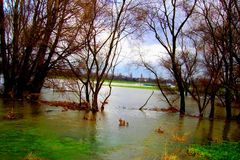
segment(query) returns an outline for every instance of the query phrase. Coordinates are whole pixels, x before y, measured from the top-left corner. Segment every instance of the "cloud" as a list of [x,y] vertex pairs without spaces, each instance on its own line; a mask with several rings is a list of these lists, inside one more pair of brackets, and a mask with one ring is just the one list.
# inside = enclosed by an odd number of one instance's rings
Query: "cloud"
[[135,62],[140,60],[140,56],[142,56],[145,61],[152,63],[157,63],[155,62],[166,56],[165,50],[164,49],[160,44],[155,42],[151,43],[145,41],[141,41],[129,39],[127,39],[121,43],[122,49],[121,55],[120,58],[123,64],[124,63],[129,63]]
[[142,62],[141,61],[140,55],[146,62],[159,66],[161,59],[165,57],[166,55],[164,48],[158,43],[150,39],[143,41],[131,39],[124,39],[121,43],[121,47],[120,62],[118,66],[117,67],[117,74],[121,73],[122,74],[126,75],[133,74],[134,77],[140,77],[141,74],[146,77],[152,77],[150,73],[144,68],[139,66],[138,64]]

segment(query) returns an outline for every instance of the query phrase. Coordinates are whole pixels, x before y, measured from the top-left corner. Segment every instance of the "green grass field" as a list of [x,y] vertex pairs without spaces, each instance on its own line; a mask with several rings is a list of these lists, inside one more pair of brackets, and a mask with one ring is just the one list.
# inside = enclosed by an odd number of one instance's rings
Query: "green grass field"
[[142,89],[154,90],[158,90],[158,88],[154,86],[136,86],[122,85],[116,85],[112,84],[111,86],[118,87],[129,88]]
[[[111,86],[116,87],[130,88],[141,89],[156,90],[158,90],[158,87],[156,86],[153,85],[155,84],[148,82],[139,82],[133,81],[117,80],[113,80]],[[109,81],[110,82],[109,80],[105,80],[105,84],[103,85],[108,86]],[[148,85],[145,85],[146,84]]]
[[[118,83],[131,84],[154,84],[150,82],[144,82],[134,81],[120,80],[113,80],[112,83]],[[109,82],[111,80],[105,80],[105,82]]]

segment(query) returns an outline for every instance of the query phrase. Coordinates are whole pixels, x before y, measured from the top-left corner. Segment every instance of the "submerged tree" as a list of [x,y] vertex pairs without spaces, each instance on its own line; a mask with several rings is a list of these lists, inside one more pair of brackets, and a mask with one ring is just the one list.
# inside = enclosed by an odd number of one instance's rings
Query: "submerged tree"
[[148,16],[147,24],[149,28],[154,34],[156,39],[162,47],[163,46],[169,58],[168,62],[170,62],[168,69],[170,69],[171,73],[176,81],[178,90],[180,94],[180,114],[183,115],[185,114],[185,94],[184,81],[183,81],[181,65],[179,62],[178,57],[179,52],[177,51],[179,36],[181,32],[183,32],[185,25],[189,18],[192,14],[197,1],[198,0],[190,1],[179,1],[175,0],[169,1],[163,0],[162,2],[156,1],[150,1],[147,6],[149,15]]
[[81,36],[76,38],[84,44],[82,49],[74,52],[71,57],[66,59],[77,79],[76,84],[79,88],[78,87],[79,92],[80,100],[88,103],[89,109],[95,112],[99,110],[99,100],[100,92],[106,79],[110,79],[109,89],[106,95],[102,99],[101,109],[103,109],[105,104],[111,93],[111,81],[113,77],[114,73],[115,67],[118,61],[119,54],[121,50],[121,40],[128,36],[130,34],[135,30],[134,28],[138,25],[133,21],[134,15],[133,16],[134,8],[138,7],[131,0],[115,1],[110,1],[106,0],[102,1],[94,0],[95,1],[83,2],[78,4],[85,9],[84,10],[82,17],[76,17],[76,21],[83,21],[81,29]]
[[224,99],[223,104],[226,108],[226,116],[229,120],[232,116],[231,106],[234,99],[234,93],[239,93],[238,88],[237,79],[239,79],[239,73],[238,75],[239,67],[239,15],[237,11],[238,9],[239,3],[237,3],[233,0],[225,0],[221,1],[214,2],[210,1],[202,1],[201,6],[200,5],[202,15],[206,21],[202,25],[205,27],[203,32],[205,33],[205,41],[208,48],[208,55],[206,60],[207,68],[212,71],[219,74],[219,79],[221,86],[224,90],[219,94],[220,99]]

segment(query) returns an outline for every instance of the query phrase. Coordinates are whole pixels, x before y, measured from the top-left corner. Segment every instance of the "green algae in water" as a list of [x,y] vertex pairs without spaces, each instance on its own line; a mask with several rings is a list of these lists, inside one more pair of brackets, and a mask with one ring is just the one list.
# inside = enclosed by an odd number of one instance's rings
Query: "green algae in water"
[[14,129],[5,129],[0,131],[0,155],[1,159],[8,160],[17,159],[22,159],[30,154],[32,154],[37,157],[45,159],[59,159],[57,160],[66,159],[90,159],[94,158],[94,148],[97,146],[94,143],[80,139],[75,139],[68,137],[56,137],[50,132],[48,136],[39,134],[38,130],[29,128],[23,130],[18,128]]
[[192,156],[194,156],[199,159],[203,159],[218,160],[226,160],[224,159],[231,160],[239,160],[240,158],[240,142],[224,142],[220,143],[210,143],[206,145],[199,145],[197,144],[193,145],[189,148],[188,149],[188,154]]

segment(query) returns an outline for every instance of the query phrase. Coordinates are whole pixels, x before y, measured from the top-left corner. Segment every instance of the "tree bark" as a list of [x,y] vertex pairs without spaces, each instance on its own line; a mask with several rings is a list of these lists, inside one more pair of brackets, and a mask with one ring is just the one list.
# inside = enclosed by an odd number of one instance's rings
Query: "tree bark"
[[228,88],[226,88],[225,95],[225,102],[226,112],[226,116],[227,120],[230,120],[232,118],[231,107],[231,102],[232,104],[231,100],[232,100],[231,96],[232,98],[231,94],[231,90]]
[[211,107],[209,117],[210,120],[213,120],[214,119],[215,107],[215,94],[211,94],[210,100],[211,102]]
[[[28,86],[28,88],[27,86],[29,92],[31,93],[29,94],[39,94],[41,91],[42,87],[44,83],[44,81],[47,75],[48,71],[48,69],[46,68],[39,68],[35,75],[33,80],[32,81]],[[36,99],[38,99],[37,95],[33,100]]]
[[[94,93],[92,103],[92,110],[91,108],[92,112],[94,112],[94,113],[99,111],[98,106],[98,93]],[[97,90],[97,92],[98,92],[98,91]]]
[[[90,95],[89,86],[89,82],[88,81],[84,84],[85,86],[85,98],[88,104],[91,104],[90,103]],[[89,105],[89,109],[92,109],[90,107],[92,106]]]
[[184,115],[185,113],[185,99],[184,88],[182,87],[179,88],[180,96],[180,115]]
[[[181,76],[181,71],[177,66],[175,59],[175,57],[172,57],[172,66],[174,74],[174,76],[176,80],[180,96],[180,114],[182,117],[185,113],[185,90]],[[175,56],[175,53],[174,54]]]

